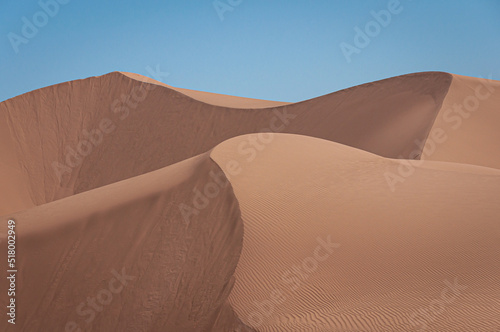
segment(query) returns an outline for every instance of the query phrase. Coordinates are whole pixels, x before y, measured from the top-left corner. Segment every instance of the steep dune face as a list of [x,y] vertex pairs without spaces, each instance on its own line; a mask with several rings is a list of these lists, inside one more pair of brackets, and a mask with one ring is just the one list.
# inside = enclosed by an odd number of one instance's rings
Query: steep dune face
[[[414,146],[414,140],[424,140],[447,92],[452,76],[444,73],[426,73],[407,75],[368,84],[291,105],[233,97],[221,97],[217,95],[176,90],[145,78],[116,72],[107,75],[69,82],[37,90],[0,103],[0,120],[8,136],[5,145],[11,156],[0,164],[4,173],[2,179],[7,185],[1,189],[4,198],[10,190],[18,192],[15,196],[11,196],[0,207],[1,214],[45,203],[159,169],[207,151],[224,140],[243,134],[259,132],[281,132],[302,134],[334,141],[392,158],[408,157]],[[240,108],[225,107],[216,105],[232,105]],[[259,109],[247,109],[256,106],[269,108]]]
[[[435,72],[406,75],[363,85],[293,104],[228,96],[175,88],[139,75],[115,72],[107,75],[74,81],[37,90],[0,103],[0,216],[16,219],[18,241],[18,315],[16,328],[22,331],[208,331],[453,331],[492,331],[500,325],[499,205],[495,199],[500,192],[499,113],[498,83]],[[0,229],[0,250],[6,250],[6,233]],[[6,320],[0,320],[0,330],[7,330]],[[0,305],[6,307],[8,297],[0,297]],[[0,288],[7,289],[6,278],[0,280]],[[6,260],[0,260],[0,268],[6,271]]]
[[284,132],[321,138],[354,147],[386,157],[395,158],[412,158],[411,153],[415,151],[414,140],[424,141],[430,130],[431,126],[451,83],[451,75],[438,72],[428,72],[401,76],[362,85],[330,94],[325,96],[295,104],[287,107],[292,112],[296,109],[298,116],[290,126],[290,130]]
[[[15,220],[18,243],[17,318],[14,331],[220,331],[221,326],[227,331],[239,327],[244,331],[226,300],[234,282],[232,278],[242,245],[242,226],[238,204],[221,170],[205,154],[162,169],[10,215]],[[213,190],[214,177],[221,184],[216,187],[217,195],[212,197],[208,203],[186,218],[179,206],[184,204],[193,208],[194,188],[203,189],[208,182]],[[4,318],[0,322],[0,331],[10,331],[12,326]],[[5,230],[1,229],[2,251],[7,253]],[[0,289],[7,289],[7,278],[1,278]],[[8,300],[6,296],[1,296],[0,305],[5,308]],[[0,267],[6,272],[6,261],[2,260]]]
[[[211,158],[219,164],[229,179],[239,202],[245,229],[242,253],[235,274],[235,285],[228,300],[244,323],[260,331],[410,331],[424,329],[430,331],[493,331],[500,326],[500,264],[498,260],[500,253],[500,207],[497,201],[500,191],[500,171],[480,167],[438,162],[419,161],[413,173],[393,193],[385,178],[386,173],[396,173],[409,162],[388,159],[332,142],[296,135],[276,134],[272,136],[245,135],[223,142],[212,151]],[[250,141],[259,142],[259,148],[249,149]]]
[[478,165],[496,168],[500,168],[500,130],[498,130],[500,123],[500,82],[491,80],[468,77],[453,74],[453,81],[427,141],[427,146],[423,153],[423,159],[448,161]]
[[0,113],[0,150],[2,154],[0,161],[0,187],[3,188],[0,192],[0,215],[13,211],[19,211],[33,206],[34,204],[29,194],[30,190],[26,175],[22,170],[18,161],[15,144],[11,135],[9,127],[5,118],[5,113]]

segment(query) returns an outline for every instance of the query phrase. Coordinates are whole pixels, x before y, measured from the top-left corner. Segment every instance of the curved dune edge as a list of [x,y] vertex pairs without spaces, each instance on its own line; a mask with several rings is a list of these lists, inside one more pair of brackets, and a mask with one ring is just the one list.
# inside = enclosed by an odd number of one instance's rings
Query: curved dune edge
[[5,184],[0,193],[0,215],[33,207],[153,171],[206,152],[225,140],[239,135],[265,131],[293,133],[326,139],[392,158],[408,158],[415,149],[415,140],[424,141],[451,83],[451,75],[437,72],[411,74],[362,85],[299,103],[264,109],[246,109],[215,106],[198,101],[170,88],[132,78],[121,73],[115,72],[107,75],[63,83],[30,92],[0,103],[0,126],[4,136],[0,142],[6,157],[0,161],[0,170]]
[[[412,331],[424,328],[429,331],[493,331],[500,326],[500,266],[498,259],[500,252],[500,231],[498,198],[500,193],[500,171],[488,168],[424,161],[392,192],[384,176],[388,172],[396,173],[407,161],[392,160],[335,143],[298,135],[276,134],[263,141],[264,136],[246,135],[228,140],[214,148],[210,156],[222,168],[229,179],[239,203],[245,227],[242,253],[235,272],[235,284],[228,299],[243,322],[258,331]],[[260,142],[259,149],[249,149],[250,141]]]
[[193,90],[182,88],[174,87],[145,76],[128,72],[119,72],[119,73],[136,80],[163,86],[181,93],[198,101],[211,105],[232,108],[250,109],[259,108],[268,108],[287,105],[292,103],[285,102],[273,101],[250,98],[227,95]]
[[454,75],[449,91],[435,120],[426,143],[426,147],[422,153],[425,160],[437,160],[478,165],[500,169],[500,157],[499,151],[500,133],[498,129],[500,122],[500,81],[469,77],[458,75]]
[[[16,300],[18,304],[16,329],[26,331],[62,331],[78,327],[85,331],[229,331],[233,330],[252,331],[241,324],[226,301],[234,282],[233,274],[241,250],[243,230],[238,203],[220,168],[205,154],[153,172],[9,215],[16,222],[18,275]],[[181,204],[195,208],[194,188],[204,188],[209,182],[213,191],[214,178],[218,180],[217,195],[193,214],[181,210]],[[6,234],[3,228],[0,237],[2,250],[6,250]],[[7,331],[10,326],[5,318],[0,323],[0,330]],[[7,278],[1,278],[0,288],[7,289]],[[7,296],[1,296],[0,305],[6,307]],[[96,309],[89,304],[88,298],[96,300]],[[0,266],[5,271],[7,262],[2,260]]]
[[[428,330],[445,331],[469,330],[488,331],[499,325],[498,254],[498,209],[492,197],[498,197],[500,162],[497,106],[500,102],[499,83],[437,72],[404,75],[351,88],[292,104],[221,95],[176,88],[135,74],[116,72],[101,76],[69,82],[33,91],[0,103],[0,171],[3,188],[0,192],[0,215],[19,220],[21,289],[19,318],[24,329],[53,330],[53,324],[73,322],[98,330],[122,330],[127,327],[154,332],[159,329],[223,331],[236,330],[288,331],[321,330],[411,330],[428,324]],[[121,267],[138,279],[113,296],[113,300],[87,324],[75,310],[82,301],[109,287],[109,281]],[[213,177],[211,172],[220,172],[219,164],[231,181],[187,223],[179,204],[205,205],[193,190],[212,190],[225,177]],[[83,141],[94,139],[93,149],[59,178],[53,168],[53,162],[63,163]],[[465,286],[444,306],[440,295],[449,280]],[[318,257],[319,235],[338,235],[340,247],[326,247]],[[294,267],[315,263],[319,264],[302,281],[293,277]],[[103,120],[110,121],[114,128],[100,137],[83,133],[103,130]],[[238,200],[248,232],[241,247],[243,233]],[[436,143],[436,130],[442,130],[448,137]],[[473,111],[467,109],[474,97],[480,102]],[[233,160],[244,166],[241,174],[233,175],[238,168]],[[460,112],[454,109],[457,103],[464,106]],[[240,251],[242,258],[234,274]]]

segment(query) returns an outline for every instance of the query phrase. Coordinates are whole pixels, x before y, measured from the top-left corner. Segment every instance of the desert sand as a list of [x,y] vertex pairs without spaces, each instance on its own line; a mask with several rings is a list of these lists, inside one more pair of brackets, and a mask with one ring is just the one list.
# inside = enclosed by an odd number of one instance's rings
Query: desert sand
[[[304,136],[277,134],[253,160],[238,152],[238,146],[250,140],[250,136],[241,136],[222,143],[212,151],[211,157],[221,166],[233,162],[241,167],[225,169],[238,199],[245,226],[243,249],[235,275],[236,283],[229,300],[244,323],[261,331],[411,331],[424,322],[430,331],[472,331],[476,330],[493,331],[499,324],[500,275],[498,262],[500,225],[499,221],[500,208],[495,199],[500,193],[500,170],[480,169],[458,170],[453,168],[433,167],[434,162],[425,161],[426,168],[417,167],[413,175],[393,193],[381,175],[388,171],[397,172],[399,162],[335,143]],[[441,292],[457,280],[457,295],[448,290],[450,303],[431,302],[441,300]]]
[[[275,102],[175,88],[136,74],[116,72],[105,75],[63,83],[30,92],[0,103],[0,179],[1,251],[7,252],[7,219],[16,220],[17,260],[16,326],[0,319],[1,331],[232,331],[498,331],[500,327],[500,204],[500,161],[499,156],[500,82],[439,72],[414,73],[358,86],[297,103]],[[0,306],[7,307],[8,296],[0,296]],[[1,278],[0,289],[8,289],[7,278]],[[1,260],[0,269],[7,271],[7,260]]]

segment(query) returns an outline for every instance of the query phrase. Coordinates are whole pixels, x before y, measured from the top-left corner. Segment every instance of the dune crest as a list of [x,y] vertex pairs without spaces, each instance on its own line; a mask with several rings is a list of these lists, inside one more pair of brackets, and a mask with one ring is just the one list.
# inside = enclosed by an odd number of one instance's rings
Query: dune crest
[[[496,198],[500,193],[499,125],[500,83],[439,72],[409,74],[369,83],[297,103],[281,103],[176,88],[136,74],[115,72],[101,76],[68,82],[36,90],[0,103],[0,181],[0,214],[5,222],[12,218],[17,221],[18,251],[18,326],[23,331],[41,330],[146,331],[398,331],[492,331],[500,325],[499,207]],[[0,229],[0,249],[7,250],[5,229]],[[7,307],[7,297],[0,297],[0,305]],[[0,261],[0,269],[7,270],[5,259]],[[0,330],[7,329],[6,320],[1,320]],[[0,287],[7,288],[7,279],[3,278]]]
[[[213,181],[211,174],[224,177],[217,165],[205,154],[162,169],[10,215],[17,223],[16,231],[19,245],[17,267],[23,278],[18,278],[16,299],[18,306],[16,326],[19,331],[75,331],[79,328],[83,331],[217,331],[244,328],[226,301],[234,281],[232,277],[241,250],[243,229],[237,202],[229,185],[218,188],[219,192],[206,207],[187,220],[179,208],[180,204],[192,204],[194,188]],[[1,319],[0,330],[9,332],[7,319]],[[6,251],[6,234],[1,235],[1,249]],[[7,278],[1,278],[0,287],[7,290]],[[1,296],[0,305],[5,308],[7,297]],[[1,268],[6,268],[6,263],[2,261]]]
[[192,90],[183,88],[174,87],[150,78],[137,74],[126,72],[119,72],[135,80],[141,81],[153,84],[157,84],[179,92],[194,99],[211,105],[232,108],[250,109],[259,108],[267,108],[287,105],[291,103],[286,102],[272,101],[226,95],[201,91]]
[[[240,206],[245,229],[242,252],[235,274],[235,285],[228,300],[244,323],[258,331],[411,331],[425,328],[431,331],[492,331],[500,325],[500,288],[500,265],[497,258],[500,253],[500,224],[498,220],[500,209],[496,199],[500,193],[500,171],[470,166],[465,169],[446,163],[425,162],[394,194],[389,189],[383,175],[387,171],[396,171],[402,161],[388,159],[336,143],[304,136],[276,133],[265,142],[256,135],[245,135],[223,142],[212,151],[211,158],[219,164],[229,178]],[[259,140],[263,148],[254,154],[243,152],[242,146],[253,140]],[[447,294],[446,303],[441,297],[442,292]]]
[[414,140],[424,142],[451,82],[451,74],[433,72],[407,75],[362,85],[298,103],[270,108],[246,109],[215,106],[194,99],[163,85],[159,82],[133,75],[116,72],[105,75],[60,84],[33,91],[0,103],[0,122],[6,139],[1,143],[6,157],[0,164],[5,184],[1,193],[0,215],[43,204],[162,168],[205,152],[225,140],[239,135],[257,132],[277,132],[301,134],[330,140],[393,158],[408,158],[412,151],[420,151]]
[[450,88],[432,128],[428,139],[427,146],[423,153],[423,159],[445,161],[478,165],[500,169],[500,155],[498,151],[500,147],[500,133],[498,129],[500,122],[500,81],[454,75]]

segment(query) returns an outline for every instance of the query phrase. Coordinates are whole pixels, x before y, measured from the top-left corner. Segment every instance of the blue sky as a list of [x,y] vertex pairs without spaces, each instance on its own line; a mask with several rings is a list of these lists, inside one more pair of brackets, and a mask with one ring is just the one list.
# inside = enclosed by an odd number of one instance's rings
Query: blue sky
[[[0,9],[0,101],[42,87],[66,81],[100,75],[114,71],[127,71],[149,76],[147,67],[158,67],[170,74],[163,82],[177,87],[264,99],[288,101],[300,101],[356,85],[389,77],[418,71],[443,71],[470,76],[500,78],[500,1],[496,0],[399,0],[382,1],[284,0],[195,0],[130,1],[59,0],[57,14],[52,0],[24,1],[1,1]],[[347,56],[342,52],[341,44],[352,53]],[[371,12],[381,13],[379,24]],[[31,30],[23,26],[32,24],[38,31]]]

